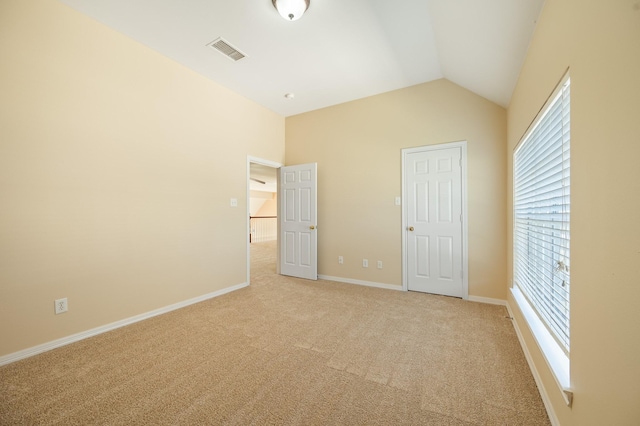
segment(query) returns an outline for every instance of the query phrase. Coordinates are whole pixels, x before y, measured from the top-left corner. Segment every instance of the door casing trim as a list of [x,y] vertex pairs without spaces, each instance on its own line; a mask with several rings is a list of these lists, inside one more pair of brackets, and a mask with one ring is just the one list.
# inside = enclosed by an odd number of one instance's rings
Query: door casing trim
[[468,222],[467,199],[467,140],[453,142],[429,145],[419,147],[407,148],[401,150],[401,164],[402,198],[402,225],[401,229],[402,243],[402,291],[408,291],[408,278],[407,237],[406,239],[407,219],[406,202],[405,161],[407,154],[453,148],[460,148],[462,164],[461,166],[462,206],[462,266],[463,270],[462,285],[462,299],[469,300],[468,277]]

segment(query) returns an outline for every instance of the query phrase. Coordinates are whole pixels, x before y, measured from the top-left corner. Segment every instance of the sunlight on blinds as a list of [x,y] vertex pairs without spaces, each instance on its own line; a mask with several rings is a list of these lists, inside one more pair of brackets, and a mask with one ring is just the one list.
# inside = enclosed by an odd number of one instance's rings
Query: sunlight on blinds
[[514,281],[563,349],[568,353],[570,344],[569,319],[570,271],[570,79],[565,79],[547,108],[528,133],[514,154]]

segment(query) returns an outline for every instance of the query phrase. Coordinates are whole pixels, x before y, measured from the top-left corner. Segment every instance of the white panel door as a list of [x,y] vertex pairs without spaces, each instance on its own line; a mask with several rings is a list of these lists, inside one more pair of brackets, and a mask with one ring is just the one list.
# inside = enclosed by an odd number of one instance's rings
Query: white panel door
[[280,210],[279,214],[280,222],[280,274],[309,279],[317,280],[317,195],[317,167],[316,163],[282,167],[280,167]]
[[407,286],[409,290],[459,297],[463,297],[463,275],[462,254],[463,234],[462,211],[462,148],[458,147],[440,149],[433,149],[405,154],[405,175],[406,225]]

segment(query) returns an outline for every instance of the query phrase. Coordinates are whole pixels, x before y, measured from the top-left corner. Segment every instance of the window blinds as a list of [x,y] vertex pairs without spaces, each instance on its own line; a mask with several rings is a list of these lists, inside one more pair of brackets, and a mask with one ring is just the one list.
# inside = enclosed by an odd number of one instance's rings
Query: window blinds
[[570,238],[570,81],[567,77],[562,83],[545,110],[514,153],[514,281],[565,352],[569,352]]

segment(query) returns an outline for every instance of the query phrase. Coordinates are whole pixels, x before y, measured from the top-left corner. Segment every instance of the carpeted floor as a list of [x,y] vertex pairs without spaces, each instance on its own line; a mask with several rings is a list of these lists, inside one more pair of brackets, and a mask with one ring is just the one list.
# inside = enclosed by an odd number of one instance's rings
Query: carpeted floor
[[385,290],[324,281],[313,282],[275,275],[275,243],[252,244],[252,283],[250,287],[5,366],[0,368],[0,425],[144,424],[317,425],[549,425],[549,420],[505,308],[426,294]]

